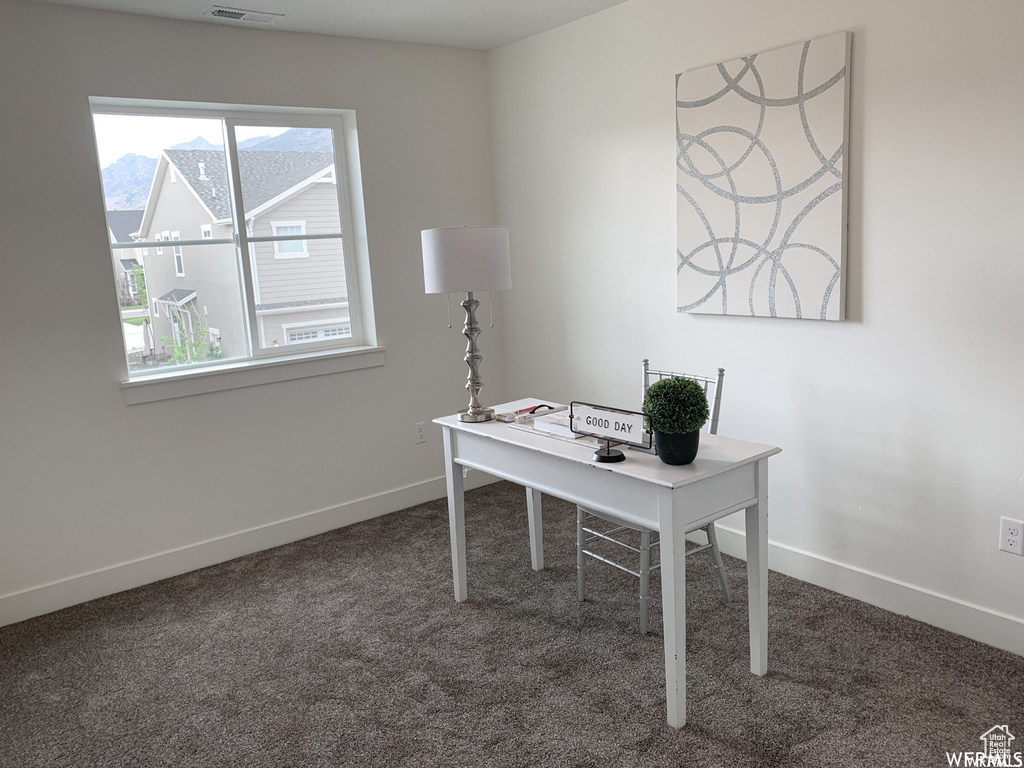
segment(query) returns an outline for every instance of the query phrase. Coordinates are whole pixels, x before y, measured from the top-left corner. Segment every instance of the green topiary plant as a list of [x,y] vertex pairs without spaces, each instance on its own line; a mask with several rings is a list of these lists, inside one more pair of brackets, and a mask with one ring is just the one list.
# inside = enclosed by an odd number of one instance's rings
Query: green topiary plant
[[660,379],[650,386],[645,393],[642,410],[648,421],[648,426],[652,431],[670,434],[685,434],[699,430],[709,419],[709,407],[706,394],[701,384],[691,379],[676,377]]

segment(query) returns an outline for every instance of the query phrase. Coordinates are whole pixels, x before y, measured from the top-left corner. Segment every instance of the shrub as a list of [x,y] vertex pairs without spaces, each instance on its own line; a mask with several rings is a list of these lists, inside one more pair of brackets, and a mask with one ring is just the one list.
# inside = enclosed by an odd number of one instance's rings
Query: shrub
[[709,405],[702,385],[692,379],[673,377],[659,380],[650,386],[645,394],[642,410],[648,421],[649,428],[653,431],[671,434],[683,434],[699,430],[707,422],[709,415]]

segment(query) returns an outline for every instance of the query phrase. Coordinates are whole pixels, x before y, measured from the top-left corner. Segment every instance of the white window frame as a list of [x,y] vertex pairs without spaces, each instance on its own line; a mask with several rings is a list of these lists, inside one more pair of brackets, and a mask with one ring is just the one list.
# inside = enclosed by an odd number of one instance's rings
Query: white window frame
[[200,226],[201,232],[201,239],[212,239],[213,236],[212,231],[212,224],[204,224]]
[[[306,222],[302,220],[293,220],[289,221],[270,221],[272,235],[282,239],[274,241],[274,259],[308,258],[310,254],[308,250],[308,241],[304,239],[299,239],[295,233],[282,234],[278,232],[278,227],[300,227],[299,235],[306,235]],[[282,252],[279,247],[282,242],[293,242],[297,239],[302,247],[301,251],[290,252],[288,251]]]
[[[177,277],[185,277],[185,273],[183,263],[182,245],[172,245],[172,253],[174,258],[175,272]],[[171,241],[179,241],[181,240],[179,231],[173,231],[171,234]]]
[[[162,242],[163,238],[161,233],[156,233],[154,236],[154,242]],[[163,247],[160,245],[156,245],[156,255],[163,255]]]
[[[185,366],[129,372],[125,361],[122,385],[128,405],[384,365],[386,351],[378,345],[373,312],[365,218],[355,114],[349,110],[153,101],[112,97],[90,97],[94,113],[107,113],[216,118],[223,120],[229,167],[229,188],[225,191],[232,204],[234,233],[225,238],[210,238],[210,243],[233,242],[236,249],[246,323],[248,355],[240,359],[211,361]],[[248,256],[251,242],[274,242],[274,237],[250,237],[245,226],[233,126],[260,127],[288,126],[332,129],[341,231],[311,237],[342,238],[352,338],[265,349],[259,345],[253,268]]]

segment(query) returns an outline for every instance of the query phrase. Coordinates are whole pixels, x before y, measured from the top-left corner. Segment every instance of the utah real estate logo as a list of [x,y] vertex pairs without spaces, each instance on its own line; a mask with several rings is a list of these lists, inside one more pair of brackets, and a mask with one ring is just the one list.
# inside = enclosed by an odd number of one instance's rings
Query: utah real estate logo
[[998,725],[993,727],[979,737],[984,746],[982,751],[972,752],[946,753],[946,757],[950,767],[966,768],[971,767],[995,767],[1018,768],[1024,767],[1024,755],[1019,751],[1013,752],[1012,742],[1017,738],[1012,735],[1007,725]]

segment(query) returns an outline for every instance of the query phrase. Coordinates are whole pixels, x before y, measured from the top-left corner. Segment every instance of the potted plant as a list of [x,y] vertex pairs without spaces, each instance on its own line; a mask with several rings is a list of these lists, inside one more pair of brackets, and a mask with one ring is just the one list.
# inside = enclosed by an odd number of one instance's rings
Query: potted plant
[[709,406],[703,386],[694,380],[681,377],[673,377],[659,380],[650,386],[645,393],[642,410],[653,433],[657,453],[663,462],[674,465],[683,465],[691,463],[697,455],[700,430],[709,418]]

